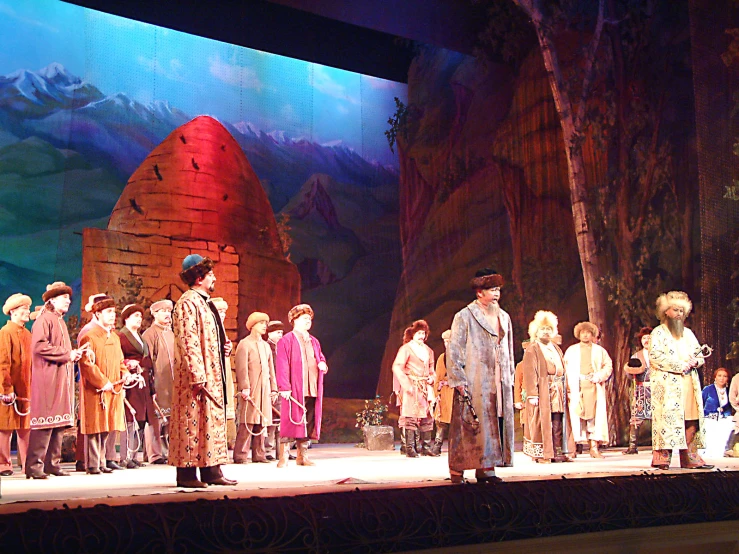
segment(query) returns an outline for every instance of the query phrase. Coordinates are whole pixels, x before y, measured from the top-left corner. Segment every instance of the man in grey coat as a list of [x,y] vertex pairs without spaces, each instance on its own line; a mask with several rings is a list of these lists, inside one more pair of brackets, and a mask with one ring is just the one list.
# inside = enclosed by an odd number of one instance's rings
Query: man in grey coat
[[499,301],[503,278],[493,270],[486,268],[478,271],[471,281],[471,287],[477,298],[456,314],[452,325],[447,368],[449,386],[455,388],[449,435],[449,466],[452,483],[462,483],[464,470],[475,469],[477,483],[496,482],[495,467],[508,467],[512,466],[514,432],[513,383],[515,367],[513,361],[513,334],[510,315],[499,307]]

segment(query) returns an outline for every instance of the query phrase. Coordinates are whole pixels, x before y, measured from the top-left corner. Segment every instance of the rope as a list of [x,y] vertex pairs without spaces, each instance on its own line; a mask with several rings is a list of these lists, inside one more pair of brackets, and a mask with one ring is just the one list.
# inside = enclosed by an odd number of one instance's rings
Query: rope
[[142,443],[141,444],[140,430],[138,426],[137,422],[134,421],[135,427],[134,431],[137,441],[136,447],[133,450],[128,447],[129,440],[128,442],[128,432],[127,435],[126,443],[127,455],[127,459],[134,460],[140,448]]
[[30,405],[28,411],[24,412],[21,412],[18,407],[18,401],[24,401],[30,403],[30,399],[22,397],[14,397],[12,401],[10,401],[11,395],[0,395],[0,402],[8,406],[12,405],[16,414],[22,417],[30,414]]
[[28,411],[24,412],[21,412],[18,407],[18,400],[23,400],[27,401],[30,399],[16,397],[13,402],[12,404],[16,414],[22,417],[29,415],[31,410],[30,409],[30,404]]
[[287,401],[295,404],[302,409],[303,413],[302,418],[301,416],[301,421],[297,422],[293,420],[291,407],[288,411],[288,413],[291,423],[294,425],[303,425],[307,423],[307,408],[291,395]]
[[[267,426],[263,425],[261,431],[257,433],[252,432],[249,426],[246,422],[246,414],[248,407],[246,402],[250,402],[256,411],[262,419],[262,421],[266,421],[266,418],[262,411],[257,407],[254,401],[251,396],[247,396],[246,401],[244,404],[243,413],[243,422],[246,429],[249,434],[254,437],[263,435],[266,436],[268,432]],[[235,397],[239,397],[243,398],[239,392]]]

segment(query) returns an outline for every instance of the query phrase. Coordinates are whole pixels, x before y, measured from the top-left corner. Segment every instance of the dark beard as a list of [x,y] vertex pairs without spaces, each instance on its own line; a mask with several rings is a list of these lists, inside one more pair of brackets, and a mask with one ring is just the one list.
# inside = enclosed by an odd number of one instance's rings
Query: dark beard
[[209,293],[213,293],[215,290],[215,284],[211,284],[208,288]]
[[680,319],[675,318],[675,319],[667,317],[666,321],[666,325],[670,331],[672,336],[676,339],[680,339],[683,337],[684,329],[684,322]]

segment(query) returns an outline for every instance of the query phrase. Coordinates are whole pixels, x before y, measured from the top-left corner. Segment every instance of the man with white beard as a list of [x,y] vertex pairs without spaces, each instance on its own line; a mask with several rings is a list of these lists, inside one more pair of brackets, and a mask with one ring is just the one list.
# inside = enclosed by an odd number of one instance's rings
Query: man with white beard
[[678,447],[681,467],[688,469],[713,469],[712,465],[706,464],[698,453],[698,449],[704,447],[703,415],[703,404],[697,368],[704,364],[701,354],[701,346],[692,331],[684,325],[684,321],[690,313],[692,305],[687,294],[680,291],[671,291],[660,296],[656,303],[656,312],[661,324],[651,332],[651,348],[649,352],[652,388],[652,429],[653,451],[652,467],[668,470],[673,449]]

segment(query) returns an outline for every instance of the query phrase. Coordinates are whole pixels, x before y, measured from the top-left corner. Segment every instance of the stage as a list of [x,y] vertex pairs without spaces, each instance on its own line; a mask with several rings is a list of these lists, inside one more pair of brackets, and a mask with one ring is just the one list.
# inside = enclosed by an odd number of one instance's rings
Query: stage
[[[78,472],[69,477],[50,477],[46,480],[27,480],[21,474],[1,479],[0,540],[6,551],[117,551],[252,551],[335,552],[400,551],[481,544],[588,533],[739,520],[739,459],[722,458],[709,461],[718,467],[712,471],[688,471],[677,468],[677,454],[669,471],[650,470],[651,451],[645,450],[634,456],[623,456],[620,449],[606,450],[601,461],[582,454],[571,464],[536,464],[521,453],[516,453],[513,467],[498,469],[502,483],[476,485],[473,472],[468,472],[469,485],[450,485],[446,456],[409,459],[394,451],[372,452],[346,444],[314,445],[309,454],[315,467],[300,467],[292,460],[286,469],[276,469],[276,463],[224,466],[224,474],[239,481],[238,485],[185,491],[174,486],[174,468],[158,465],[94,476]],[[72,463],[63,466],[72,472]]]
[[[150,464],[135,470],[123,470],[101,475],[88,475],[82,472],[74,472],[74,464],[63,464],[64,469],[72,473],[70,477],[50,477],[45,480],[28,480],[17,470],[14,476],[1,478],[0,514],[23,512],[33,508],[42,509],[88,507],[104,502],[110,505],[148,504],[158,502],[191,501],[194,497],[208,499],[293,496],[316,493],[345,492],[349,490],[366,490],[445,486],[449,485],[446,451],[439,457],[421,457],[412,459],[401,456],[397,450],[373,452],[347,444],[315,445],[309,450],[309,457],[317,463],[312,467],[297,466],[292,459],[286,469],[277,469],[275,461],[268,464],[235,464],[224,466],[224,475],[238,481],[238,485],[231,487],[210,487],[206,489],[183,489],[175,487],[175,470],[171,466]],[[557,464],[537,464],[520,452],[515,453],[513,468],[499,468],[496,472],[505,483],[559,479],[598,478],[649,474],[676,475],[707,472],[680,470],[677,455],[673,456],[673,465],[670,471],[657,471],[650,468],[651,450],[644,450],[634,456],[621,455],[621,449],[604,450],[604,460],[593,459],[588,454],[580,455],[571,463]],[[739,459],[723,458],[709,461],[722,471],[739,471]],[[466,476],[474,485],[474,472],[467,472]]]

